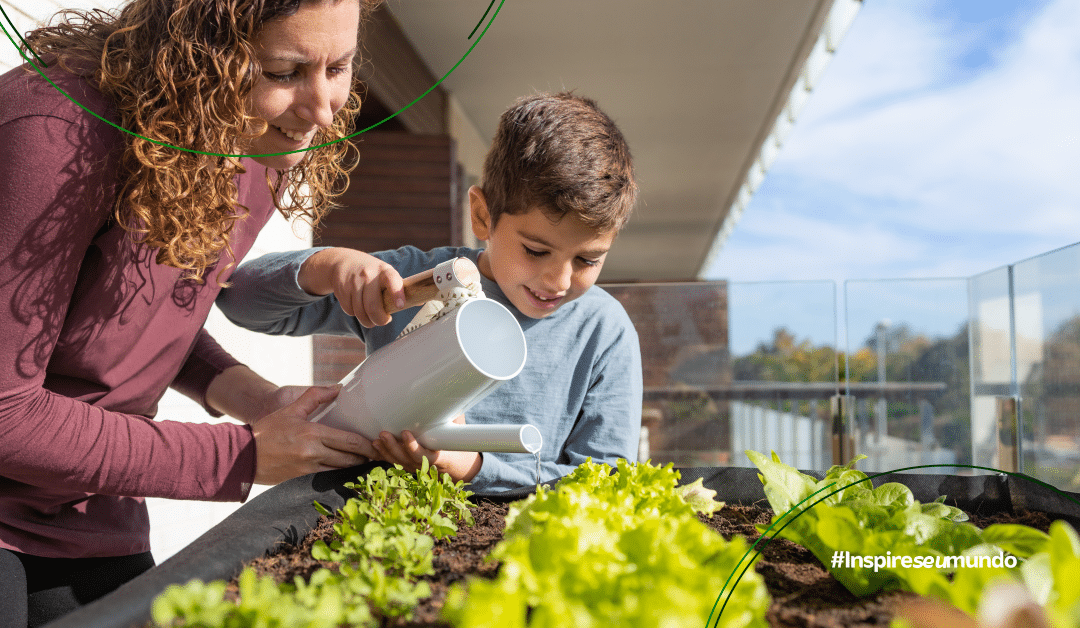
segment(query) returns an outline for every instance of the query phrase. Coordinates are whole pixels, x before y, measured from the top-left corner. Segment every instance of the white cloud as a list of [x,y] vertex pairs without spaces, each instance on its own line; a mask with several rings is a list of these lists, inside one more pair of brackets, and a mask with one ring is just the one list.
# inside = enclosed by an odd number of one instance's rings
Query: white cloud
[[978,26],[963,28],[934,17],[931,4],[899,0],[866,2],[772,169],[720,256],[711,276],[745,279],[783,279],[970,275],[1080,240],[1080,90],[1080,2],[1055,0],[1024,24],[1012,42],[991,41],[991,63],[973,70],[962,64],[973,45],[987,46],[986,35]]

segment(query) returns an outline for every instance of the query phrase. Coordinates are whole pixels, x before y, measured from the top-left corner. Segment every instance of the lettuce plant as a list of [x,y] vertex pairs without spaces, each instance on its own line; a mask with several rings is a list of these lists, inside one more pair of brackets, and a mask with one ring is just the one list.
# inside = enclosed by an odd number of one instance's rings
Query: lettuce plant
[[[669,465],[662,467],[619,461],[616,474],[607,466],[589,461],[558,483],[554,490],[540,488],[536,494],[510,507],[504,539],[490,556],[503,562],[496,580],[470,579],[467,588],[455,584],[449,592],[443,615],[456,626],[469,627],[498,626],[502,628],[572,626],[580,628],[619,626],[651,627],[705,625],[717,596],[747,548],[741,538],[728,542],[698,521],[696,512],[711,512],[721,506],[699,482],[677,488],[679,474]],[[752,572],[737,587],[719,625],[730,627],[764,627],[769,598],[760,576]]]
[[[830,565],[834,551],[849,551],[852,555],[909,557],[914,566],[904,567],[899,560],[884,568],[829,568],[830,572],[855,595],[867,595],[879,590],[898,588],[944,601],[974,617],[986,603],[985,595],[998,583],[1022,581],[1035,601],[1043,606],[1052,625],[1059,628],[1080,626],[1080,537],[1064,520],[1052,523],[1049,535],[1029,526],[997,523],[981,530],[968,523],[960,510],[943,504],[944,496],[929,504],[918,504],[904,485],[889,483],[873,488],[863,473],[852,468],[862,455],[847,465],[832,467],[820,482],[780,462],[774,452],[771,459],[750,450],[747,455],[760,471],[767,498],[777,514],[771,527],[779,535],[809,548],[824,565]],[[1000,558],[1006,553],[1016,559],[1014,568]]]
[[[1080,537],[1067,522],[1060,520],[1051,523],[1049,535],[1023,525],[997,524],[987,527],[983,539],[1008,549],[1011,554],[1026,559],[1017,569],[983,568],[958,570],[949,584],[919,593],[938,598],[980,620],[967,622],[971,626],[1048,626],[1054,628],[1074,628],[1080,624]],[[912,624],[903,617],[893,621],[892,628],[909,628]],[[943,621],[939,623],[932,621],[929,625],[944,628],[955,623]],[[1024,615],[1015,615],[1022,607]]]
[[1048,539],[1025,561],[1020,570],[1023,582],[1032,593],[1035,600],[1045,608],[1052,625],[1060,628],[1080,626],[1080,538],[1074,528],[1064,521],[1058,520],[1051,524]]
[[830,565],[835,552],[847,552],[852,556],[885,557],[886,566],[868,566],[861,565],[832,567],[828,570],[854,595],[865,596],[885,588],[922,592],[949,585],[945,574],[951,569],[935,567],[947,556],[988,555],[996,549],[987,545],[979,529],[966,522],[967,517],[960,509],[943,504],[944,496],[928,504],[917,503],[908,487],[897,483],[886,483],[874,488],[864,473],[853,468],[861,456],[844,465],[832,466],[820,481],[782,463],[774,452],[771,459],[757,452],[747,450],[746,454],[758,468],[767,498],[776,514],[772,527],[776,535],[807,547],[824,565]]
[[[379,617],[408,617],[420,600],[431,595],[429,585],[418,578],[433,572],[431,555],[434,539],[455,534],[459,525],[473,523],[467,500],[471,493],[424,462],[416,474],[406,473],[400,466],[387,470],[378,468],[346,487],[357,490],[358,496],[349,500],[338,513],[340,521],[333,526],[339,537],[329,545],[319,540],[312,549],[313,558],[338,562],[340,570],[318,569],[307,582],[299,578],[279,586],[272,577],[258,577],[252,569],[245,569],[238,578],[239,601],[224,601],[225,581],[195,582],[168,587],[152,604],[152,617],[159,626],[198,628],[336,628],[342,625],[360,627],[379,626]],[[318,502],[314,506],[324,515],[332,514]]]
[[1004,582],[1019,582],[1025,586],[1036,603],[1042,607],[1050,625],[1060,628],[1073,628],[1080,625],[1080,538],[1072,527],[1063,520],[1052,522],[1049,535],[1028,526],[1013,524],[997,524],[986,527],[983,540],[1004,548],[1012,554],[1024,559],[1017,569],[987,568],[957,570],[951,582],[918,592],[941,599],[972,615],[987,605],[986,592],[994,590],[994,585]]

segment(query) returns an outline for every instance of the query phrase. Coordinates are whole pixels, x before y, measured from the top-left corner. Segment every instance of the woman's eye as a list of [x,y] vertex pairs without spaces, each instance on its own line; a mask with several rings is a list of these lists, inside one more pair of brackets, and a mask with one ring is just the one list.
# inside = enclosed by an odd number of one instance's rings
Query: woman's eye
[[282,83],[291,81],[292,79],[296,77],[296,72],[292,72],[283,74],[279,74],[264,72],[264,76],[269,79],[276,82],[282,82]]
[[527,247],[523,247],[525,251],[529,256],[534,257],[542,257],[546,253],[542,251],[533,250],[526,246]]

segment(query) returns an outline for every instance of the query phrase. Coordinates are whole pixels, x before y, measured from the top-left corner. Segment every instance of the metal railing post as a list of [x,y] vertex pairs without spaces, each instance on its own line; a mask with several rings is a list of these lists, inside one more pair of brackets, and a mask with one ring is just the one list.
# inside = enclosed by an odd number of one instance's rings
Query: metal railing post
[[1009,472],[1020,472],[1020,449],[1019,444],[1020,434],[1019,423],[1021,400],[1018,395],[996,397],[997,411],[998,453],[998,469]]
[[830,400],[830,405],[832,422],[831,441],[833,465],[844,465],[854,457],[854,440],[852,432],[852,421],[855,404],[855,398],[850,395],[833,395]]

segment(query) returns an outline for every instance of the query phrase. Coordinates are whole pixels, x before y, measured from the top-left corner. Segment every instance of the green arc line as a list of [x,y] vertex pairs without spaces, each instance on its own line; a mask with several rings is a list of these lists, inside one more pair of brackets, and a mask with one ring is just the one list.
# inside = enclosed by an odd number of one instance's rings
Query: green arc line
[[[193,149],[181,147],[142,136],[118,125],[85,107],[53,82],[34,61],[28,58],[1,22],[0,28],[19,52],[22,59],[59,92],[90,115],[120,131],[157,145],[196,154],[216,157],[237,158],[256,158],[286,155],[305,152],[334,144],[354,137],[381,125],[405,111],[418,102],[448,78],[469,55],[482,39],[501,10],[505,0],[500,0],[499,4],[491,18],[480,34],[463,55],[435,84],[396,112],[376,123],[344,137],[328,142],[292,151],[274,153],[247,155],[226,154],[200,151]],[[3,12],[5,19],[7,14]]]
[[[18,31],[13,22],[4,9],[2,4],[0,4],[0,13],[11,27],[13,32],[18,36],[20,41],[34,56],[41,65],[45,67],[48,67],[26,43],[26,41]],[[10,36],[4,28],[2,23],[0,23],[0,29],[3,29],[5,34],[12,42],[16,47],[16,49],[21,51],[21,47],[12,40]]]
[[[732,594],[745,573],[772,539],[791,523],[805,512],[831,496],[847,488],[883,475],[916,469],[933,468],[966,468],[990,471],[1016,477],[1053,490],[1063,497],[1079,505],[1080,501],[1057,488],[1047,483],[1022,473],[1006,471],[989,467],[958,464],[929,464],[901,468],[869,475],[864,479],[834,490],[814,502],[794,516],[788,519],[789,515],[807,501],[819,493],[835,485],[835,481],[816,491],[792,507],[768,527],[743,556],[727,579],[714,604],[705,626],[716,628]],[[742,569],[729,590],[727,590],[728,583],[752,551],[754,554]],[[787,521],[771,536],[765,536],[779,521]],[[721,597],[725,598],[714,623],[712,618]],[[765,542],[760,550],[755,552],[755,548],[764,538]],[[723,597],[726,589],[727,596]]]

